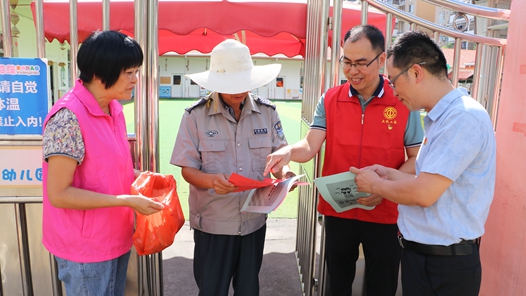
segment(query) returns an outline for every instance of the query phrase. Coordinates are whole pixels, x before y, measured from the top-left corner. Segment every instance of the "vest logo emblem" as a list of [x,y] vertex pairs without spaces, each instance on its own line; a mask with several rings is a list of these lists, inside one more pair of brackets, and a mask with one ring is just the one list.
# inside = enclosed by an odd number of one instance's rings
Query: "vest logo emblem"
[[397,114],[397,110],[393,107],[386,107],[383,112],[384,116],[387,120],[392,120],[392,119],[396,118]]
[[397,111],[396,108],[389,106],[384,109],[383,114],[385,119],[383,120],[382,121],[383,124],[387,124],[387,126],[388,130],[392,130],[394,128],[393,124],[396,125],[397,123],[397,121],[395,119],[397,115]]

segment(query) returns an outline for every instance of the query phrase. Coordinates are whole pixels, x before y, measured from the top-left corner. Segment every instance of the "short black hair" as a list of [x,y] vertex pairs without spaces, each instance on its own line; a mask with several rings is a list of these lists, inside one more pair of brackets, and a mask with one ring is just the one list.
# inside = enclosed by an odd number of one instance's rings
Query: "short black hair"
[[448,72],[446,59],[442,51],[435,41],[425,33],[420,31],[406,31],[398,36],[397,38],[387,51],[387,58],[393,57],[393,67],[400,69],[406,68],[414,64],[425,62],[422,66],[424,68],[435,77],[440,78],[447,77]]
[[383,52],[385,47],[385,39],[382,32],[376,27],[371,25],[359,25],[352,28],[345,34],[344,39],[345,43],[349,38],[352,43],[357,41],[363,37],[367,38],[370,42],[372,46],[373,50],[377,50],[377,54]]
[[77,57],[77,64],[80,71],[79,78],[84,82],[89,83],[95,77],[99,78],[104,85],[107,90],[116,83],[121,73],[128,69],[141,66],[143,61],[143,52],[139,44],[132,38],[122,33],[115,31],[95,31],[88,36],[81,45]]

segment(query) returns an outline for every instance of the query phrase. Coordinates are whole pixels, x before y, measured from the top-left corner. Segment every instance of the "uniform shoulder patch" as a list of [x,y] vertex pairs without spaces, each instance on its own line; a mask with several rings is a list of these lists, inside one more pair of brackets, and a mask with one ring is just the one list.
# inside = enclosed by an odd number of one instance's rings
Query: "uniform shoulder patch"
[[208,101],[209,97],[204,97],[196,101],[191,105],[185,109],[188,113],[191,113],[192,110],[197,107],[204,104]]
[[268,106],[274,109],[274,110],[276,109],[276,105],[272,103],[272,102],[267,99],[257,96],[255,99],[256,103]]
[[282,126],[281,121],[278,121],[278,122],[274,124],[274,128],[278,136],[281,140],[284,140],[285,136],[283,131],[283,127]]

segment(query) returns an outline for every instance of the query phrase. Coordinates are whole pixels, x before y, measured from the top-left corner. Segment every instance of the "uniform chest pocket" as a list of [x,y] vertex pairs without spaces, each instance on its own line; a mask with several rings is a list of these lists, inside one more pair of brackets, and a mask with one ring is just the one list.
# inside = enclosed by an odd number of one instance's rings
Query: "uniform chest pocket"
[[224,141],[200,141],[199,146],[199,151],[201,155],[202,162],[202,166],[201,170],[206,173],[223,173],[226,168],[226,150]]
[[251,160],[252,164],[252,168],[254,172],[263,172],[266,164],[266,158],[272,151],[271,139],[269,135],[268,137],[264,137],[252,138],[248,139]]

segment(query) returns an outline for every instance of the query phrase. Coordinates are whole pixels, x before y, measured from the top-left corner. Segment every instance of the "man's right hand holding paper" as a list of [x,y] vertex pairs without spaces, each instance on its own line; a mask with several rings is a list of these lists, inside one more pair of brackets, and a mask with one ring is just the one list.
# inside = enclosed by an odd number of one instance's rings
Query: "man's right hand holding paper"
[[[374,194],[369,195],[369,196],[357,199],[357,202],[362,205],[367,206],[375,206],[381,203],[383,199],[383,197],[379,195],[375,194]],[[360,170],[371,170],[375,172],[379,177],[384,179],[388,179],[388,168],[385,167],[381,165],[374,165],[366,167],[365,167]]]

